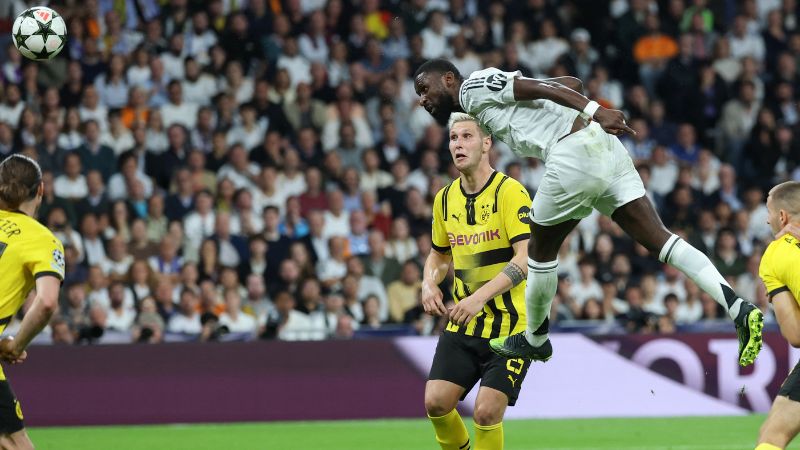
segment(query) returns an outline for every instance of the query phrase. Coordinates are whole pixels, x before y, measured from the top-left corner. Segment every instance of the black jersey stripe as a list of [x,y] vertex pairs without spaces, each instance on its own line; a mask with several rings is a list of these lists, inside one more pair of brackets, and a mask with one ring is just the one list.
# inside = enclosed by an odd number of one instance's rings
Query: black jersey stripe
[[502,300],[506,310],[509,316],[510,324],[509,330],[509,334],[512,334],[515,327],[519,319],[518,313],[511,297],[511,292],[509,291],[502,294]]
[[442,203],[443,221],[447,221],[448,216],[447,214],[448,210],[447,205],[447,199],[449,190],[452,186],[452,183],[447,186],[444,189],[442,197]]
[[503,315],[502,311],[498,308],[494,301],[487,302],[488,307],[492,312],[494,316],[492,323],[492,330],[489,338],[496,338],[500,336],[501,329],[503,320]]
[[499,193],[501,188],[503,184],[509,177],[505,174],[497,186],[495,193],[495,199],[493,208],[493,212],[498,212],[498,207]]

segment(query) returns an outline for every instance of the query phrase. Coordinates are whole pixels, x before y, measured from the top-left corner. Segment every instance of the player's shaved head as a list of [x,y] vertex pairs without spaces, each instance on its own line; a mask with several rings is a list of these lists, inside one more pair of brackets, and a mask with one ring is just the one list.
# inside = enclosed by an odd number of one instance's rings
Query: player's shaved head
[[774,187],[769,194],[772,200],[772,205],[775,210],[783,210],[792,217],[793,221],[800,219],[800,181],[789,181],[780,184]]
[[454,74],[457,79],[461,80],[463,78],[458,69],[452,62],[442,58],[435,58],[427,61],[420,65],[414,75],[415,78],[424,73],[429,74],[444,74],[450,72]]
[[482,138],[490,135],[487,129],[481,125],[477,118],[466,113],[457,112],[450,115],[450,119],[448,125],[448,129],[452,129],[454,125],[464,122],[473,122],[476,126],[480,133]]

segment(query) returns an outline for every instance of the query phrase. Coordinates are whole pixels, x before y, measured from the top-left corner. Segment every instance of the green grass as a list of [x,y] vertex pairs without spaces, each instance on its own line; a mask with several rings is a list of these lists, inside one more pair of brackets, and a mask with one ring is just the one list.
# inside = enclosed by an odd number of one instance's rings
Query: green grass
[[[29,432],[38,450],[184,450],[317,450],[438,450],[430,424],[424,419],[407,420],[336,421],[332,422],[299,422],[181,425],[43,428],[30,428]],[[744,450],[753,448],[764,415],[740,417],[694,418],[551,420],[510,420],[505,422],[506,450],[536,449],[541,450],[597,450],[604,449],[627,450]]]

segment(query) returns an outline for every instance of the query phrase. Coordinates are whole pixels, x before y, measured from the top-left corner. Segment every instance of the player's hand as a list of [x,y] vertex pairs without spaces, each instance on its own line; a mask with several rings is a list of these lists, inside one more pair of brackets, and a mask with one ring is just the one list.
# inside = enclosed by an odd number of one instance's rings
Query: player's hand
[[788,223],[776,236],[776,240],[785,235],[789,234],[793,236],[797,239],[800,239],[800,225],[793,223]]
[[451,311],[450,316],[450,321],[459,325],[467,325],[483,308],[484,302],[475,297],[469,296],[459,301]]
[[612,134],[616,136],[620,136],[625,133],[629,133],[633,135],[637,134],[627,123],[623,112],[618,110],[608,109],[601,106],[594,114],[593,119],[597,121],[607,133]]
[[0,342],[0,361],[12,364],[22,363],[27,358],[27,352],[24,350],[19,350],[15,344],[13,337],[4,337]]
[[436,316],[446,316],[448,312],[443,303],[443,294],[440,288],[432,283],[425,281],[422,283],[421,296],[422,305],[425,313]]

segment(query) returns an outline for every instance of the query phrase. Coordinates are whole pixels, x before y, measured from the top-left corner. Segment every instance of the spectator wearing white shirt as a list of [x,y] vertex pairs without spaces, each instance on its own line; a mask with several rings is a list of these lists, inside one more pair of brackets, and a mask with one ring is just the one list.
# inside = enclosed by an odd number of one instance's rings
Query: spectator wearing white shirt
[[303,56],[299,53],[297,39],[290,37],[284,40],[283,52],[277,61],[276,66],[279,69],[285,69],[292,75],[291,79],[293,89],[299,82],[303,82],[311,84],[312,81],[310,73],[310,62]]
[[252,190],[254,208],[257,212],[261,213],[266,206],[273,206],[277,208],[281,216],[285,213],[286,197],[281,185],[278,184],[278,173],[274,166],[264,166],[256,180],[257,189]]
[[328,200],[328,210],[324,211],[325,227],[325,233],[327,237],[336,236],[348,236],[350,233],[349,213],[344,207],[344,195],[340,189],[335,189],[328,192],[327,196]]
[[65,115],[64,125],[58,138],[58,146],[68,151],[71,151],[75,150],[84,144],[84,139],[80,129],[81,124],[80,115],[77,108],[69,108]]
[[671,192],[675,186],[678,176],[678,165],[670,158],[666,148],[662,146],[655,146],[652,152],[651,165],[651,177],[649,185],[649,189],[660,196],[665,196]]
[[358,298],[364,299],[370,296],[376,296],[379,302],[380,315],[381,321],[386,321],[389,316],[389,300],[386,288],[383,283],[378,277],[370,275],[365,272],[364,262],[358,256],[352,256],[347,259],[347,274],[354,276],[358,283]]
[[422,30],[421,35],[423,43],[422,56],[428,59],[443,57],[448,47],[448,38],[456,34],[459,30],[458,26],[447,23],[446,17],[442,11],[435,10],[431,12],[429,17],[428,26]]
[[192,260],[191,255],[196,255],[203,240],[211,236],[214,232],[215,218],[215,213],[213,209],[213,197],[209,191],[204,190],[197,193],[195,197],[195,210],[187,215],[184,219],[184,231],[187,249],[191,254],[186,257]]
[[222,166],[217,173],[218,180],[229,179],[236,189],[244,188],[249,189],[254,189],[255,185],[255,180],[260,171],[258,165],[247,160],[247,153],[245,149],[241,144],[237,143],[230,148],[228,156],[229,162]]
[[81,172],[81,162],[80,157],[77,153],[71,152],[65,155],[64,164],[64,174],[57,177],[54,182],[54,189],[60,197],[73,201],[79,200],[85,198],[88,194],[88,187],[85,176]]
[[164,126],[168,127],[174,124],[181,124],[192,130],[196,124],[197,118],[198,105],[186,102],[183,99],[182,86],[180,81],[174,80],[169,82],[168,89],[169,101],[161,107],[161,114]]
[[132,87],[145,87],[149,82],[151,77],[150,56],[146,49],[140,46],[134,52],[132,59],[133,64],[127,68],[126,75],[127,83]]
[[566,53],[570,50],[570,45],[566,40],[559,36],[555,24],[552,19],[546,19],[542,21],[539,30],[540,34],[539,39],[529,45],[527,49],[526,63],[535,74],[548,73],[558,58]]
[[109,199],[113,201],[128,198],[130,195],[130,188],[134,180],[141,182],[144,188],[144,194],[146,198],[152,196],[153,190],[153,184],[150,178],[139,170],[138,160],[136,156],[133,152],[129,151],[120,155],[119,164],[119,172],[115,174],[110,178],[107,191]]
[[102,104],[111,109],[124,107],[128,99],[128,85],[125,75],[125,59],[122,55],[116,54],[111,56],[108,72],[99,75],[95,80],[95,84]]
[[80,231],[83,241],[83,247],[85,258],[85,263],[90,266],[100,266],[105,263],[107,258],[104,243],[101,237],[97,216],[92,213],[88,213],[82,218]]
[[603,291],[599,283],[595,278],[596,272],[596,265],[594,261],[585,257],[579,263],[580,279],[573,286],[573,297],[576,303],[579,307],[583,307],[587,300],[591,298],[598,299],[603,299]]
[[167,326],[167,331],[171,333],[190,335],[199,335],[202,331],[202,326],[199,313],[197,309],[198,305],[198,297],[196,293],[190,289],[186,289],[181,292],[177,314],[172,315],[169,320]]
[[310,62],[326,63],[328,58],[329,48],[328,50],[326,31],[326,22],[324,13],[318,10],[312,13],[308,19],[308,28],[307,32],[301,35],[298,41],[300,53]]
[[13,83],[9,83],[6,88],[5,95],[5,100],[0,107],[0,122],[5,122],[15,127],[19,123],[22,112],[25,107],[25,103],[22,99],[20,89],[18,85]]
[[184,45],[187,55],[196,59],[200,64],[205,65],[210,62],[210,49],[217,43],[218,39],[215,33],[209,26],[209,20],[206,11],[199,10],[193,14],[191,30],[187,32]]
[[165,74],[171,79],[175,80],[175,79],[179,80],[185,78],[184,61],[184,37],[181,33],[176,33],[169,39],[169,48],[168,52],[162,53],[160,56],[161,61],[163,62]]
[[336,330],[339,317],[346,315],[344,307],[345,305],[344,297],[338,293],[331,293],[324,297],[322,309],[313,312],[309,315],[314,329],[327,338],[334,336]]
[[239,292],[235,289],[227,289],[224,293],[225,311],[219,316],[219,324],[228,328],[229,332],[234,333],[245,333],[249,335],[254,335],[257,330],[257,323],[254,317],[241,310],[241,298]]
[[265,335],[268,337],[276,337],[281,340],[292,341],[308,339],[309,332],[312,326],[311,321],[308,315],[295,309],[296,301],[294,297],[287,291],[280,291],[275,297],[275,309],[268,315],[265,328]]
[[316,271],[320,281],[326,288],[331,289],[338,285],[342,279],[347,273],[347,268],[345,254],[347,245],[346,238],[341,236],[332,236],[328,242],[329,258],[318,260]]
[[88,85],[84,88],[81,105],[79,107],[79,112],[82,123],[91,120],[95,121],[102,132],[107,128],[107,121],[108,111],[105,105],[102,104],[96,88],[94,85]]
[[284,157],[283,170],[277,175],[277,185],[283,193],[285,198],[293,196],[298,196],[305,192],[307,188],[305,179],[304,172],[300,170],[300,159],[297,150],[293,149],[286,149]]
[[468,41],[463,32],[454,36],[451,40],[452,54],[451,61],[458,69],[461,75],[467,78],[472,72],[483,69],[481,60],[469,47]]
[[418,255],[418,248],[414,239],[410,235],[409,225],[407,219],[403,216],[394,219],[391,228],[391,237],[387,243],[386,254],[388,257],[392,257],[403,263]]
[[122,123],[121,112],[119,108],[108,112],[108,120],[109,126],[106,132],[101,135],[101,144],[109,146],[117,156],[126,151],[134,147],[136,143],[130,130]]
[[219,91],[223,91],[233,96],[237,104],[242,104],[251,101],[253,97],[255,86],[252,78],[244,75],[242,67],[239,61],[234,60],[229,62],[226,68],[224,78],[220,77],[218,81]]
[[748,20],[746,16],[742,15],[738,15],[735,19],[728,37],[730,44],[732,56],[739,59],[748,56],[752,57],[759,62],[763,62],[765,57],[766,53],[763,37],[757,33],[753,33],[748,30]]
[[230,218],[230,232],[235,235],[252,236],[263,232],[263,220],[260,211],[254,208],[252,191],[244,188],[239,188],[234,195],[234,210]]
[[217,94],[217,84],[213,77],[202,72],[199,63],[193,58],[189,57],[184,61],[185,69],[185,78],[182,82],[184,102],[200,105],[207,105],[211,103],[211,99]]
[[258,120],[256,110],[253,104],[247,103],[240,106],[240,112],[241,122],[227,133],[227,141],[228,145],[241,144],[248,152],[252,149],[262,144],[264,140],[266,131],[266,122]]
[[120,281],[113,281],[108,289],[109,304],[106,310],[107,317],[106,322],[106,329],[122,332],[130,332],[136,317],[136,310],[125,306],[125,293],[126,289],[124,284]]

